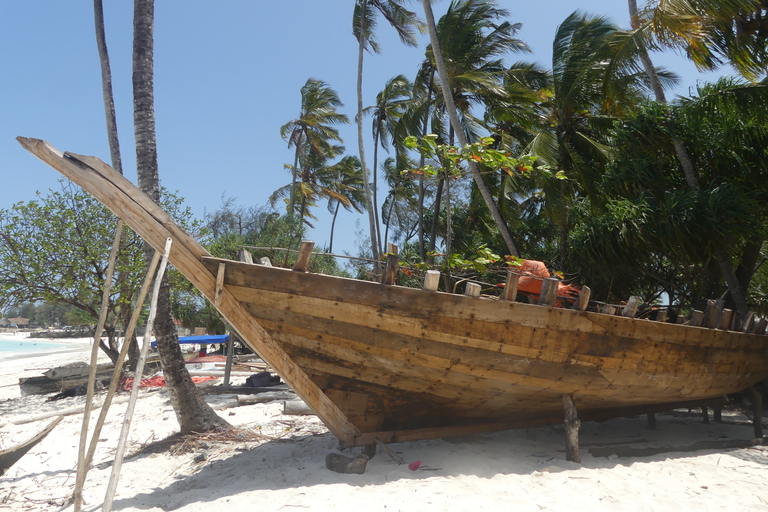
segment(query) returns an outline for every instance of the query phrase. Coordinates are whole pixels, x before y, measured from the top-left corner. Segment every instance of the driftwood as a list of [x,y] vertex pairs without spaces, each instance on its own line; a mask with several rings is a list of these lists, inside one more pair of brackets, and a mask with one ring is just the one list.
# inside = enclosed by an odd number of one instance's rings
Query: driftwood
[[244,405],[263,403],[279,400],[292,400],[297,397],[296,393],[292,391],[277,391],[275,392],[269,392],[252,395],[238,395],[237,400],[239,404]]
[[292,415],[316,415],[315,411],[301,399],[296,399],[292,400],[286,400],[283,405],[283,414]]

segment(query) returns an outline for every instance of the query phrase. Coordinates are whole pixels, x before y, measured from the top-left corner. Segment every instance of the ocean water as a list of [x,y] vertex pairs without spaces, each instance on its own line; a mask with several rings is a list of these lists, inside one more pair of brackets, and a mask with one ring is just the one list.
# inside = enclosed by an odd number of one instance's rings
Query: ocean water
[[24,338],[11,336],[0,336],[0,361],[20,357],[25,357],[37,355],[43,352],[60,352],[69,348],[61,343],[54,343],[44,342],[37,340],[29,340]]

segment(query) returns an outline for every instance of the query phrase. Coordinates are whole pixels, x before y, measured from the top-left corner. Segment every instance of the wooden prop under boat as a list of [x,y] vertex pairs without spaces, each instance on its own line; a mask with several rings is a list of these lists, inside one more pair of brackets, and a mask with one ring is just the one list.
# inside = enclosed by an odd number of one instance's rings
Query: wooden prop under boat
[[591,420],[672,408],[677,404],[704,400],[743,390],[768,377],[768,335],[687,326],[585,311],[420,290],[214,258],[143,193],[98,158],[60,152],[44,141],[19,137],[20,144],[94,196],[159,251],[169,236],[173,239],[170,261],[210,300],[253,350],[266,360],[316,413],[344,446],[356,446],[448,436],[564,422],[563,396],[574,396],[581,419]]
[[31,438],[17,445],[0,451],[0,475],[2,475],[28,452],[36,445],[40,442],[63,420],[63,417],[59,417],[48,425],[45,429]]

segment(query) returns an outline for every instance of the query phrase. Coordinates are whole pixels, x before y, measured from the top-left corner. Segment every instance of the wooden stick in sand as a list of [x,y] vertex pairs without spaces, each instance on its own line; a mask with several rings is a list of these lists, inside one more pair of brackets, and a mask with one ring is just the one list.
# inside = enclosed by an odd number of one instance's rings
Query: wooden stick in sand
[[81,430],[75,491],[74,496],[74,512],[80,512],[82,505],[82,490],[87,471],[86,456],[86,450],[88,427],[94,393],[98,353],[101,335],[106,319],[115,263],[122,235],[123,225],[122,220],[118,220],[115,236],[110,254],[105,280],[99,320],[94,335],[94,340],[91,352],[89,378],[88,378],[85,408]]
[[131,422],[140,386],[141,376],[151,342],[152,327],[155,319],[161,278],[165,271],[168,261],[172,240],[168,237],[155,281],[150,306],[150,310],[143,342],[129,401],[116,451],[115,459],[102,510],[104,512],[111,512],[116,489],[119,478]]

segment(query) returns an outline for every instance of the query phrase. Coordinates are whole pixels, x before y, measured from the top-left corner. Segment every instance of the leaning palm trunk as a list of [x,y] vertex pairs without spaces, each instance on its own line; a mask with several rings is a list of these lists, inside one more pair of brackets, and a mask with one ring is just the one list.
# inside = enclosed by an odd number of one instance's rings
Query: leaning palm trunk
[[[134,119],[138,180],[139,188],[157,202],[160,198],[155,129],[153,89],[153,40],[154,0],[134,0],[133,88],[134,94]],[[168,278],[164,275],[154,277],[161,279],[156,318],[153,326],[156,337],[158,350],[165,377],[170,400],[183,433],[208,431],[229,426],[227,422],[218,417],[206,402],[193,383],[185,366],[172,316]],[[145,243],[145,258],[148,264],[151,260],[154,249]]]
[[362,86],[363,68],[366,27],[365,27],[367,0],[361,0],[361,24],[358,57],[357,96],[358,107],[356,119],[357,123],[359,154],[361,165],[366,204],[366,208],[368,212],[372,254],[372,259],[375,261],[373,270],[376,277],[380,275],[379,255],[377,239],[377,233],[375,217],[375,211],[376,205],[373,203],[368,170],[365,157],[363,127],[363,105]]
[[[745,318],[749,311],[745,293],[734,269],[730,256],[720,243],[714,242],[714,255],[727,284],[729,292],[736,308],[741,317]],[[693,190],[697,190],[701,187],[687,149],[681,140],[674,138],[673,143],[676,154],[683,170],[688,186]],[[657,102],[666,104],[667,102],[659,77],[645,48],[640,48],[640,56],[646,73],[651,83]],[[636,0],[628,0],[628,5],[632,29],[638,29],[640,20]]]
[[[455,104],[453,100],[451,88],[439,43],[434,17],[429,0],[421,0],[425,13],[429,34],[444,100],[451,124],[455,131],[461,147],[466,146],[468,142],[460,122]],[[499,210],[487,185],[482,178],[478,168],[471,160],[469,165],[472,176],[504,240],[511,255],[519,257],[519,253],[508,228]]]

